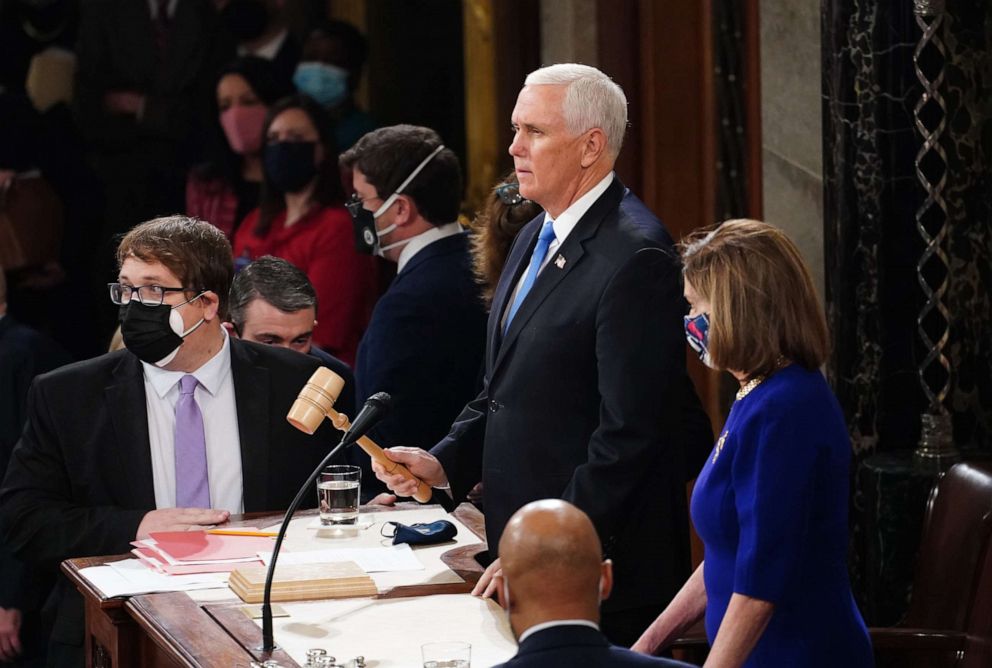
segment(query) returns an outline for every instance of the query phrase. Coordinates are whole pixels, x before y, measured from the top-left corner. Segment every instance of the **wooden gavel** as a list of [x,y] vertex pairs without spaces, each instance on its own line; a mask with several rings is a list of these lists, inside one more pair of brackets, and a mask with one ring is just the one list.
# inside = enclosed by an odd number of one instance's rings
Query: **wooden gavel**
[[[300,392],[287,415],[287,420],[299,430],[312,435],[326,416],[336,428],[344,433],[352,426],[347,416],[335,410],[333,406],[345,384],[345,380],[325,367],[320,367],[313,374],[310,379]],[[368,437],[363,436],[356,442],[371,458],[379,463],[389,474],[399,474],[407,479],[416,481],[418,485],[413,497],[424,504],[432,498],[432,489],[411,473],[405,466],[390,459],[384,454],[383,449]]]

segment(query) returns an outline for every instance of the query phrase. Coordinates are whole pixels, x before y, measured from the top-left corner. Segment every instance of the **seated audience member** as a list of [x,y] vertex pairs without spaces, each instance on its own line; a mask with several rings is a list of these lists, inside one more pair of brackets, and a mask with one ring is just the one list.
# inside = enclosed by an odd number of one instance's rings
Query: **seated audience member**
[[589,668],[620,666],[680,666],[688,668],[687,664],[665,659],[647,657],[611,644],[599,630],[600,602],[609,597],[613,581],[612,562],[602,559],[600,539],[589,517],[569,502],[556,499],[547,499],[526,504],[510,518],[502,535],[499,548],[502,561],[502,596],[512,630],[519,643],[518,654],[502,666],[510,667],[570,668],[574,666]]
[[[27,416],[26,403],[29,385],[35,376],[47,372],[71,361],[67,353],[46,336],[18,322],[7,313],[6,284],[3,268],[0,266],[0,398],[0,482],[4,477],[13,447],[20,435]],[[0,663],[18,661],[17,665],[32,665],[32,661],[42,662],[44,646],[40,612],[45,594],[50,587],[12,555],[4,540],[0,537],[0,643]]]
[[780,230],[758,221],[734,220],[693,236],[683,249],[685,296],[692,308],[685,320],[687,340],[708,366],[729,371],[741,385],[722,433],[695,484],[690,513],[705,548],[705,560],[633,648],[649,654],[663,648],[703,616],[711,649],[707,666],[749,666],[864,667],[873,665],[870,639],[851,593],[847,568],[850,443],[843,414],[820,369],[828,355],[828,327],[808,269],[795,245]]
[[336,20],[327,20],[317,24],[311,31],[304,42],[301,61],[296,70],[293,81],[299,92],[309,95],[330,112],[335,122],[335,134],[338,150],[342,152],[353,146],[360,137],[376,128],[376,124],[372,117],[358,106],[355,100],[355,93],[359,85],[363,68],[368,54],[368,44],[366,38],[351,24]]
[[[393,398],[393,411],[374,427],[370,436],[384,447],[413,443],[429,443],[441,440],[464,405],[475,395],[485,342],[486,314],[472,275],[469,237],[457,221],[463,182],[457,157],[432,129],[408,125],[381,128],[366,135],[341,157],[342,165],[352,169],[355,193],[348,205],[357,228],[369,241],[368,250],[398,265],[397,276],[376,305],[368,328],[360,343],[356,365],[359,403],[378,391],[388,392]],[[386,490],[368,469],[367,480],[379,491]],[[372,494],[373,486],[363,483],[363,494]]]
[[236,52],[238,56],[254,56],[271,62],[273,74],[279,86],[285,88],[292,88],[292,77],[300,57],[300,45],[287,28],[283,14],[283,6],[286,0],[223,0],[224,4],[220,11],[221,22],[236,42]]
[[220,73],[216,87],[216,109],[218,121],[213,128],[209,160],[191,170],[186,187],[186,211],[189,216],[210,222],[231,238],[238,225],[250,211],[257,207],[263,174],[262,161],[263,127],[268,110],[285,92],[276,85],[268,61],[253,57],[243,57],[226,66]]
[[[67,366],[38,378],[29,391],[26,428],[15,448],[0,493],[0,519],[5,525],[7,543],[26,564],[56,575],[62,559],[127,552],[133,540],[147,538],[151,532],[192,530],[226,521],[230,514],[287,508],[299,485],[320,461],[332,437],[329,425],[310,437],[293,428],[284,419],[292,403],[319,363],[309,356],[230,338],[221,325],[233,274],[230,246],[223,234],[210,224],[179,215],[151,220],[132,229],[118,245],[119,280],[109,285],[110,300],[118,306],[126,349]],[[51,665],[82,665],[83,601],[63,577],[50,604],[57,609],[48,658]]]
[[264,175],[260,205],[240,226],[234,240],[234,254],[240,264],[268,254],[284,258],[305,272],[317,292],[319,305],[313,339],[318,346],[350,365],[354,364],[358,344],[368,322],[378,291],[375,259],[356,252],[350,217],[344,206],[330,121],[325,111],[308,97],[300,95],[281,100],[271,110],[264,129],[267,140],[263,155]]
[[316,323],[317,299],[315,291],[304,273],[285,260],[271,256],[263,256],[248,265],[235,275],[231,288],[229,304],[230,321],[235,335],[244,340],[290,349],[316,358],[320,363],[344,379],[345,385],[335,404],[336,409],[353,418],[355,414],[355,382],[351,369],[341,361],[312,344],[313,329]]
[[478,212],[472,226],[473,233],[471,247],[475,277],[482,286],[482,294],[487,306],[491,304],[494,292],[514,239],[521,228],[542,212],[541,207],[520,195],[516,174],[512,170],[491,192],[483,209]]

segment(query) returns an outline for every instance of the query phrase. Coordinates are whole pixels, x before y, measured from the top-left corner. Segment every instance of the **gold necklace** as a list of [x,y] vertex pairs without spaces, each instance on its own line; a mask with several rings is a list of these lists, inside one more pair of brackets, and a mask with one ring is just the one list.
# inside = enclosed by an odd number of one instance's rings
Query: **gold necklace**
[[753,378],[744,384],[736,393],[736,400],[739,401],[744,398],[756,388],[765,380],[765,376],[761,375]]
[[[765,380],[765,375],[754,377],[742,386],[736,393],[736,400],[739,401],[744,398],[756,388]],[[724,431],[716,443],[712,460],[714,465],[722,450],[730,431]]]

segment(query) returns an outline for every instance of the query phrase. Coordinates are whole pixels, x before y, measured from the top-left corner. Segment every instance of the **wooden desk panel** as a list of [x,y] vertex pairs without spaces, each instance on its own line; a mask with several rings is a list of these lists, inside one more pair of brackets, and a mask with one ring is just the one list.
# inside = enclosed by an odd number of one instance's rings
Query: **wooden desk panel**
[[[84,597],[86,609],[86,664],[95,668],[127,668],[137,666],[157,668],[231,666],[247,667],[250,661],[273,659],[288,667],[298,666],[288,655],[279,650],[270,655],[256,650],[261,643],[260,628],[240,611],[241,601],[201,605],[184,592],[149,594],[123,599],[106,599],[79,574],[80,569],[118,560],[130,555],[113,556],[76,559],[63,562],[62,569]],[[470,591],[484,570],[475,557],[486,549],[483,544],[455,548],[442,556],[442,561],[463,579],[464,583],[396,587],[380,594],[380,598],[394,598]],[[485,542],[484,520],[480,512],[469,504],[462,504],[453,513],[458,520]],[[230,523],[234,526],[278,522],[282,515],[260,513],[238,517]],[[426,507],[411,503],[397,505],[394,510]],[[306,511],[296,516],[314,515],[316,511]],[[374,512],[388,511],[383,507],[375,507]]]

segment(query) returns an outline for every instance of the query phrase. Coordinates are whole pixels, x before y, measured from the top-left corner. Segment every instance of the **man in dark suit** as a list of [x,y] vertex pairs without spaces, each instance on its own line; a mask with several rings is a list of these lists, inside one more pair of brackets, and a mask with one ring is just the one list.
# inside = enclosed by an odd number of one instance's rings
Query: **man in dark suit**
[[[7,313],[6,281],[4,271],[0,266],[0,398],[0,481],[5,473],[12,450],[20,435],[27,417],[26,402],[29,386],[34,377],[70,362],[70,357],[58,344],[43,334],[19,322]],[[0,528],[0,641],[0,664],[13,661],[19,666],[40,665],[44,653],[43,630],[40,614],[45,595],[52,585],[15,557],[3,540]]]
[[272,256],[263,256],[250,263],[235,275],[230,289],[229,310],[230,324],[224,323],[234,335],[244,340],[288,349],[309,355],[342,378],[346,383],[334,405],[337,410],[354,419],[356,412],[354,376],[349,366],[313,344],[312,335],[316,324],[317,298],[315,290],[304,272],[286,260]]
[[[127,349],[68,366],[37,378],[30,390],[26,430],[13,453],[0,493],[0,517],[5,523],[8,543],[23,561],[54,573],[63,559],[126,552],[132,541],[158,531],[198,529],[226,521],[230,514],[288,507],[298,485],[322,459],[330,433],[309,437],[291,427],[284,418],[291,404],[318,364],[312,357],[229,338],[221,325],[233,271],[230,246],[223,234],[208,223],[175,215],[141,224],[126,235],[118,248],[119,282],[110,285],[111,300],[120,305],[122,336]],[[63,579],[51,604],[58,606],[48,658],[51,665],[76,665],[82,662],[83,611],[80,597]]]
[[520,645],[517,655],[498,668],[548,668],[582,666],[586,668],[613,667],[652,667],[689,668],[687,664],[667,659],[648,657],[611,644],[599,630],[600,602],[610,596],[613,582],[612,562],[602,559],[600,541],[588,516],[571,504],[557,499],[547,499],[529,503],[514,514],[507,524],[500,542],[503,582],[502,599],[508,613],[511,628]]
[[[381,390],[393,397],[392,413],[375,426],[370,436],[384,447],[413,443],[436,443],[447,433],[453,420],[476,393],[484,349],[486,316],[478,285],[472,274],[468,236],[457,221],[462,187],[458,158],[432,129],[408,125],[398,125],[371,131],[340,157],[343,166],[352,169],[355,195],[349,206],[357,226],[375,240],[372,250],[398,265],[397,276],[375,306],[369,326],[360,343],[356,363],[359,402]],[[369,458],[363,457],[368,479],[363,482],[363,496],[367,499],[386,488],[372,476]]]
[[[703,411],[686,375],[679,263],[663,224],[612,174],[626,126],[626,100],[620,88],[596,68],[568,64],[544,68],[529,75],[513,112],[514,139],[510,147],[522,194],[546,210],[517,235],[495,293],[488,325],[485,387],[465,408],[446,437],[429,453],[414,449],[393,449],[391,455],[433,486],[449,486],[457,500],[482,476],[487,538],[493,551],[510,516],[528,501],[557,496],[575,504],[590,516],[615,567],[616,585],[613,596],[603,604],[603,631],[614,643],[629,646],[679,589],[690,567],[685,482],[686,425],[706,423],[686,416]],[[475,592],[490,594],[498,585],[498,560],[480,580]],[[377,474],[397,493],[409,495],[413,486],[377,470]],[[705,429],[691,432],[703,441]],[[692,442],[692,449],[710,445]]]

